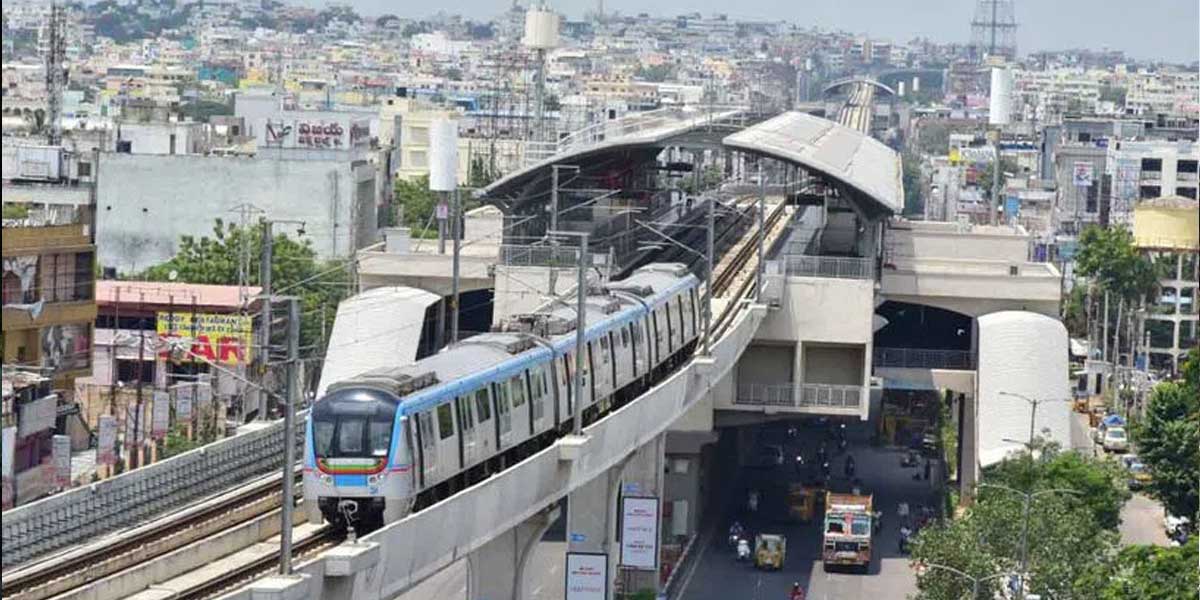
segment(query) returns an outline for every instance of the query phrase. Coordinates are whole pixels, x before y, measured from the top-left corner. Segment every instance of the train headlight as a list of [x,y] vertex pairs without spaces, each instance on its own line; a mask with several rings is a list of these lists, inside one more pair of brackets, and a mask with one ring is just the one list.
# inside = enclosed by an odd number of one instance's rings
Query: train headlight
[[376,475],[371,475],[367,477],[368,484],[373,485],[377,484],[379,479]]
[[328,474],[322,473],[320,476],[320,481],[325,484],[332,485],[333,481],[333,477]]

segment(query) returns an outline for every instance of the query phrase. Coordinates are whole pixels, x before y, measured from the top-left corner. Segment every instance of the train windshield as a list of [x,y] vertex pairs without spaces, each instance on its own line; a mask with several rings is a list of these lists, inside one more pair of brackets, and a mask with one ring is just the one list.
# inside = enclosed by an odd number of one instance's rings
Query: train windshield
[[397,403],[389,393],[375,390],[362,389],[338,391],[317,402],[313,409],[313,437],[315,453],[318,458],[367,457],[386,457],[389,450]]

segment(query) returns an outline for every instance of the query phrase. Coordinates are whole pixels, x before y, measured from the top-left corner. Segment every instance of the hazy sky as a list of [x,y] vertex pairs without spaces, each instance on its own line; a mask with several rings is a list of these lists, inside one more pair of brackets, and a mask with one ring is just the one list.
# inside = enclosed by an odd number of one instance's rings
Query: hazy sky
[[[1200,3],[1196,0],[1140,0],[1136,2],[1109,0],[1015,0],[1018,24],[1018,51],[1023,54],[1033,50],[1087,47],[1120,49],[1137,58],[1191,62],[1200,58]],[[723,12],[733,17],[784,20],[824,28],[860,32],[904,42],[918,35],[941,41],[968,41],[975,0],[738,0],[605,0],[606,10],[632,14],[647,12],[663,16],[698,10],[704,14]],[[349,0],[350,4],[371,16],[388,12],[408,17],[426,16],[440,9],[480,17],[493,16],[510,5],[511,0],[453,0],[447,3],[386,0]],[[550,0],[550,6],[574,18],[595,6],[595,0]],[[313,5],[321,0],[306,0]]]

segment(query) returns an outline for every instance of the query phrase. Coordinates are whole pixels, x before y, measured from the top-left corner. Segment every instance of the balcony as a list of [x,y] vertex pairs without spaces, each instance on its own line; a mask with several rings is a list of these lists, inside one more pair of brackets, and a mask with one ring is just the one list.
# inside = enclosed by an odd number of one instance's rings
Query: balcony
[[975,357],[970,351],[906,348],[891,348],[875,347],[873,351],[872,366],[877,367],[967,370],[972,370],[976,368]]
[[774,409],[792,410],[806,412],[820,413],[845,411],[856,415],[860,411],[864,401],[865,391],[864,386],[803,383],[769,384],[747,383],[739,383],[733,405],[739,406],[762,407],[767,410]]
[[94,321],[96,314],[94,283],[88,273],[88,281],[50,286],[39,286],[23,292],[16,285],[16,277],[6,277],[3,296],[3,331],[27,329],[49,325]]

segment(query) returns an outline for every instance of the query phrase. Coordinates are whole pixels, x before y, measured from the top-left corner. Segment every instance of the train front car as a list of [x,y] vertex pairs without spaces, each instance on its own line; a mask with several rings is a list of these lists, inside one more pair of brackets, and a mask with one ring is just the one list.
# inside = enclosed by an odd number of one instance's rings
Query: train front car
[[386,389],[347,382],[343,387],[331,386],[330,391],[313,405],[307,420],[304,471],[304,495],[310,521],[319,522],[321,518],[336,526],[345,527],[347,516],[356,529],[371,528],[397,520],[407,513],[413,492],[411,461],[403,430],[405,419],[397,418],[400,397]]

